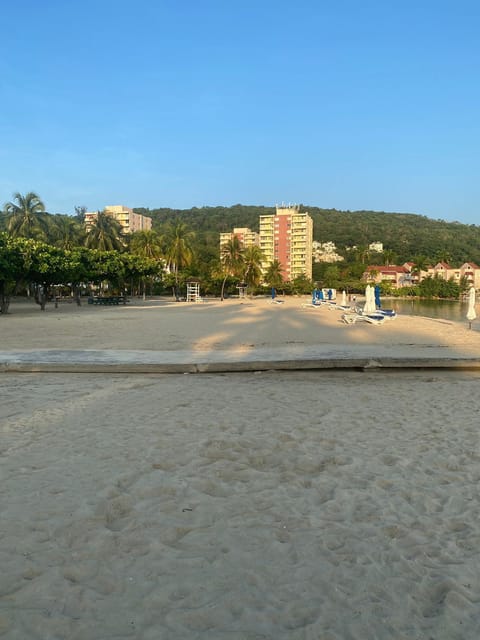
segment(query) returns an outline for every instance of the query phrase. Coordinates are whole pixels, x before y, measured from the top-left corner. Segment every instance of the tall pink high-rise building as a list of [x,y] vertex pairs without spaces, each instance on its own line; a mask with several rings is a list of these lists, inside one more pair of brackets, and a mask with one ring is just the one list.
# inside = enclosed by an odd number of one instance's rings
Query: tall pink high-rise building
[[301,212],[298,205],[282,205],[276,207],[276,215],[260,215],[260,246],[264,254],[264,259],[262,266],[264,273],[275,259],[281,263],[284,281],[291,281],[302,275],[312,279],[312,254],[313,232],[313,221],[307,212]]

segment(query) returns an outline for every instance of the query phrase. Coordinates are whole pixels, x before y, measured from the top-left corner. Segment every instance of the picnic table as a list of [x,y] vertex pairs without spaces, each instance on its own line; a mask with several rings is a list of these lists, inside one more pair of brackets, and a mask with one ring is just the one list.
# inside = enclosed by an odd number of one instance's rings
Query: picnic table
[[88,299],[88,304],[99,305],[113,305],[126,304],[127,300],[126,296],[119,295],[117,296],[90,296]]

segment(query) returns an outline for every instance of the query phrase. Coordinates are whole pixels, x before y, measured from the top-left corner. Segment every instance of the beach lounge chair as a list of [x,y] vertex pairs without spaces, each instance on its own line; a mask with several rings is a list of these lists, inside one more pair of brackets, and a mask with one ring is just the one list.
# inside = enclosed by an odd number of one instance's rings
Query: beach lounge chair
[[369,314],[346,313],[342,315],[342,320],[347,324],[353,324],[357,322],[366,322],[370,324],[379,325],[384,323],[386,319],[385,315],[375,313]]

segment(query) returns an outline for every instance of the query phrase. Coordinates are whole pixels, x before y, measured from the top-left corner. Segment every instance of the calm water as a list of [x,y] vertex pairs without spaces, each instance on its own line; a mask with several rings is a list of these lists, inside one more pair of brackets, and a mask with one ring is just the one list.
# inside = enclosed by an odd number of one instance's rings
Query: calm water
[[[411,300],[385,299],[382,303],[383,308],[394,308],[399,315],[415,315],[433,318],[443,319],[452,321],[468,323],[466,317],[468,306],[467,302],[442,301],[434,300]],[[480,330],[480,309],[477,304],[476,310],[478,317],[472,324],[472,329]]]

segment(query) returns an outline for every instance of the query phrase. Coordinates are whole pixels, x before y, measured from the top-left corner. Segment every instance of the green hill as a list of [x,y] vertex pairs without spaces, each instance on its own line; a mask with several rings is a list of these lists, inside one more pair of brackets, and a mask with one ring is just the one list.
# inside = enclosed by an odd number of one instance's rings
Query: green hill
[[[382,242],[385,250],[395,252],[398,263],[423,255],[432,260],[441,259],[450,261],[454,264],[473,261],[480,265],[480,226],[431,219],[417,214],[394,213],[367,211],[344,211],[301,205],[301,210],[310,212],[314,223],[314,239],[321,242],[334,241],[340,252],[346,255],[346,246],[366,247],[374,241]],[[155,229],[166,222],[183,221],[201,235],[229,231],[235,226],[239,227],[246,226],[258,231],[259,215],[274,213],[275,207],[236,205],[229,207],[205,207],[180,210],[167,208],[155,209],[135,208],[136,212],[153,217]]]

